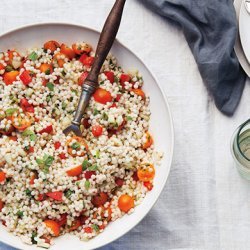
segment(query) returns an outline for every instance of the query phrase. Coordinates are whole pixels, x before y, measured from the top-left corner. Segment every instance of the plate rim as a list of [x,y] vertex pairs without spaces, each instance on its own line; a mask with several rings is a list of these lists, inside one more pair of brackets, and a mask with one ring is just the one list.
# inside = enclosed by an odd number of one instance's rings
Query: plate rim
[[[248,64],[250,64],[250,47],[249,48],[249,55],[247,52],[246,54],[246,49],[244,49],[244,43],[245,45],[244,41],[246,40],[242,39],[244,37],[243,35],[242,26],[243,18],[242,20],[243,16],[242,18],[243,14],[243,11],[248,14],[245,8],[244,3],[245,5],[245,0],[242,0],[239,14],[239,34],[242,47],[243,52],[247,60]],[[249,16],[250,18],[250,13]]]
[[[174,154],[175,138],[173,118],[168,99],[163,88],[159,83],[160,82],[158,79],[148,66],[144,63],[142,59],[126,45],[122,42],[116,37],[115,41],[119,45],[123,47],[131,53],[148,71],[154,80],[161,93],[162,94],[165,106],[169,114],[170,127],[171,139],[171,148],[168,155],[170,156],[168,164],[169,166],[168,170],[166,173],[166,177],[161,189],[159,191],[156,199],[150,206],[147,213],[139,220],[137,222],[133,227],[124,231],[121,235],[114,238],[106,242],[102,245],[97,246],[97,248],[102,247],[111,243],[122,237],[139,224],[148,214],[159,199],[166,184],[169,177],[170,171],[172,166]],[[0,41],[4,37],[16,32],[26,29],[42,26],[48,26],[52,25],[67,26],[82,28],[96,33],[100,36],[101,31],[97,29],[85,26],[78,23],[70,22],[60,22],[56,21],[56,22],[51,21],[49,22],[35,22],[30,24],[22,25],[16,28],[10,29],[0,35]],[[0,239],[0,242],[12,247],[19,249],[19,247],[14,244],[11,245],[10,242],[6,242]]]

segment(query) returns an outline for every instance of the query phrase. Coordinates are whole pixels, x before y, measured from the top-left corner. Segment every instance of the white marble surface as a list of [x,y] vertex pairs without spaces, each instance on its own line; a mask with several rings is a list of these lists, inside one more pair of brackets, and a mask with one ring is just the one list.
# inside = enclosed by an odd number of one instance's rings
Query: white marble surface
[[[106,250],[114,249],[147,250],[190,249],[249,249],[250,241],[250,183],[242,179],[236,171],[229,149],[231,135],[238,125],[250,117],[250,97],[249,79],[247,84],[239,107],[233,118],[227,118],[217,111],[204,86],[189,48],[180,30],[146,8],[136,0],[128,0],[118,38],[144,60],[146,64],[158,78],[167,95],[173,115],[176,139],[175,152],[171,173],[166,186],[159,200],[145,219],[129,233],[112,244],[102,248]],[[42,22],[59,21],[81,24],[100,30],[113,1],[109,0],[81,0],[45,0],[41,1],[31,0],[1,0],[0,33],[23,25]],[[0,250],[12,249],[0,244]]]

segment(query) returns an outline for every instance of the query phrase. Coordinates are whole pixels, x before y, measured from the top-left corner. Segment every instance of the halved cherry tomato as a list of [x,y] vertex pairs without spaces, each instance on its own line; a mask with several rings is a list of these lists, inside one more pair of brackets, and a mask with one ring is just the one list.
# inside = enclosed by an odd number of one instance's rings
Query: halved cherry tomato
[[32,76],[31,76],[29,71],[27,70],[23,71],[24,72],[20,75],[20,79],[23,83],[23,84],[27,86],[31,81],[32,83]]
[[146,141],[142,146],[143,149],[146,149],[150,147],[153,143],[153,139],[149,132],[146,132]]
[[95,101],[100,103],[103,104],[107,104],[105,103],[110,102],[112,101],[112,97],[110,92],[104,89],[100,88],[98,88],[93,95]]
[[[88,150],[88,146],[84,139],[80,137],[76,136],[74,136],[68,140],[67,143],[68,150],[67,150],[70,155],[74,157],[78,156],[83,156],[85,155],[85,151],[82,150],[81,147],[84,146],[87,152]],[[73,145],[71,145],[73,140],[75,140],[77,144],[77,147],[72,148]],[[80,149],[81,150],[81,154],[79,155],[77,153]],[[76,152],[76,153],[73,153],[73,150],[77,151]]]
[[118,200],[118,206],[120,210],[127,213],[130,209],[134,207],[134,198],[126,194],[124,194],[120,196]]
[[6,173],[2,171],[0,171],[0,184],[3,184],[5,182],[6,178]]
[[84,118],[82,122],[83,125],[85,129],[86,129],[90,128],[91,124],[90,126],[89,119],[88,118]]
[[58,141],[54,143],[54,147],[56,150],[60,148],[61,147],[61,143]]
[[143,184],[150,192],[153,188],[153,184],[150,182],[144,182]]
[[94,175],[97,173],[94,171],[86,171],[84,174],[84,175],[87,180],[91,178],[93,174]]
[[0,134],[7,135],[8,136],[12,134],[12,131],[13,133],[15,129],[13,125],[10,125],[8,129],[0,129]]
[[108,71],[104,72],[104,73],[109,81],[112,83],[114,83],[114,72],[110,71]]
[[9,139],[13,141],[17,141],[18,137],[17,139],[17,136],[9,136]]
[[48,125],[48,126],[38,132],[40,134],[47,133],[48,134],[52,134],[53,132],[53,126],[52,125]]
[[131,89],[131,92],[135,93],[136,95],[141,96],[144,101],[146,97],[146,96],[143,90],[141,89]]
[[61,47],[61,53],[63,54],[70,59],[73,59],[75,56],[75,52],[73,51],[74,50],[64,44],[62,44]]
[[92,49],[92,48],[89,44],[85,43],[81,43],[79,44],[74,44],[73,43],[72,48],[75,53],[75,54],[80,55],[84,53],[89,53]]
[[62,54],[64,56],[66,56],[61,53],[58,53],[54,55],[53,60],[56,61],[56,62],[60,68],[62,68],[65,62],[65,60],[61,58]]
[[102,135],[103,129],[101,125],[94,125],[92,128],[92,134],[95,136],[93,137],[98,137]]
[[60,227],[66,225],[67,223],[67,214],[65,213],[66,214],[62,214],[60,220],[57,221]]
[[39,68],[39,69],[41,72],[46,74],[47,75],[51,74],[52,72],[53,74],[53,66],[52,65],[47,63],[43,63]]
[[77,229],[81,226],[81,222],[79,218],[77,218],[73,223],[71,227],[69,229],[70,232],[76,230]]
[[60,45],[57,41],[51,40],[47,42],[46,42],[43,47],[45,48],[43,49],[49,50],[53,53],[56,49],[60,47]]
[[59,236],[60,232],[60,227],[59,223],[53,220],[45,220],[44,222],[47,227],[51,229],[55,237],[56,235],[56,237]]
[[57,201],[62,201],[63,199],[62,200],[63,195],[63,192],[59,191],[53,191],[55,192],[50,192],[46,193],[46,197],[47,196]]
[[[107,208],[106,209],[103,205],[102,207],[102,211],[101,214],[102,218],[108,220],[106,221],[110,221],[112,217],[112,215],[111,202]],[[108,217],[105,217],[104,215],[107,210],[108,214]]]
[[73,176],[71,177],[76,176],[77,176],[81,174],[82,172],[82,165],[80,165],[78,166],[73,168],[67,171],[66,172],[68,176]]
[[80,57],[79,61],[82,62],[83,65],[87,67],[91,67],[94,61],[94,57],[90,56],[86,56],[85,58],[84,54]]
[[66,156],[65,153],[60,153],[59,155],[60,159],[63,159],[61,160],[66,159],[68,158]]
[[88,75],[88,72],[83,72],[79,78],[78,81],[78,85],[81,86],[85,83],[84,82]]
[[29,146],[27,150],[26,149],[27,153],[34,153],[34,147],[33,146]]
[[91,227],[85,227],[84,230],[85,233],[92,233],[92,231],[93,231]]
[[0,212],[1,212],[4,206],[4,204],[2,200],[0,198]]
[[119,187],[123,186],[124,182],[124,180],[118,177],[116,179],[115,177],[115,182],[118,187]]
[[102,206],[107,202],[109,197],[108,196],[105,192],[101,192],[96,195],[92,197],[91,201],[94,206],[98,207]]
[[5,69],[5,67],[1,62],[0,65],[0,71]]
[[40,238],[45,240],[45,243],[50,244],[51,244],[51,241],[48,237],[44,235],[45,236],[43,236]]
[[148,164],[146,167],[142,167],[137,170],[137,175],[140,181],[145,182],[152,181],[155,175],[155,169],[153,165],[152,164]]
[[31,126],[32,122],[32,117],[27,113],[25,113],[25,116],[21,116],[21,114],[19,114],[16,116],[11,116],[10,118],[12,122],[12,124],[16,129],[20,131],[24,131],[27,128]]
[[34,185],[34,180],[38,178],[38,176],[37,172],[33,172],[31,177],[30,180],[29,184],[32,185]]
[[121,74],[120,78],[120,82],[123,88],[125,86],[125,82],[130,82],[131,80],[131,79],[130,75],[126,74],[122,73],[124,74]]
[[108,108],[116,108],[118,106],[114,103]]
[[11,85],[15,80],[16,82],[16,78],[19,74],[19,71],[12,71],[8,72],[5,72],[3,76],[3,81],[4,81],[6,85]]

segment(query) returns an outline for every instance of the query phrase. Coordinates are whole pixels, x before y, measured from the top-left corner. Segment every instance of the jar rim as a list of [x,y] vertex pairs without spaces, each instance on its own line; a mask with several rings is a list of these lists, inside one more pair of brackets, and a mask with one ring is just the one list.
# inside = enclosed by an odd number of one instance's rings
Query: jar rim
[[237,133],[237,137],[236,141],[237,147],[239,151],[239,152],[241,155],[242,156],[248,161],[250,161],[250,160],[242,151],[239,144],[240,144],[239,140],[240,138],[240,134],[243,128],[249,123],[250,123],[250,119],[247,120],[242,124],[240,126]]

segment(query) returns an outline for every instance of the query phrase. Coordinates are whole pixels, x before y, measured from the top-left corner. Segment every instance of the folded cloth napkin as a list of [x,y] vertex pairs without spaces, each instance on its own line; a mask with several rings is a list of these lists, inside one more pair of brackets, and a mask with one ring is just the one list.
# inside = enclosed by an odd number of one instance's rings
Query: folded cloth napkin
[[179,24],[182,28],[186,39],[198,65],[200,73],[210,93],[214,98],[216,106],[220,111],[229,116],[233,114],[240,100],[244,88],[246,75],[242,69],[234,52],[234,47],[237,30],[237,22],[232,0],[140,0],[146,4],[162,16],[167,18]]

